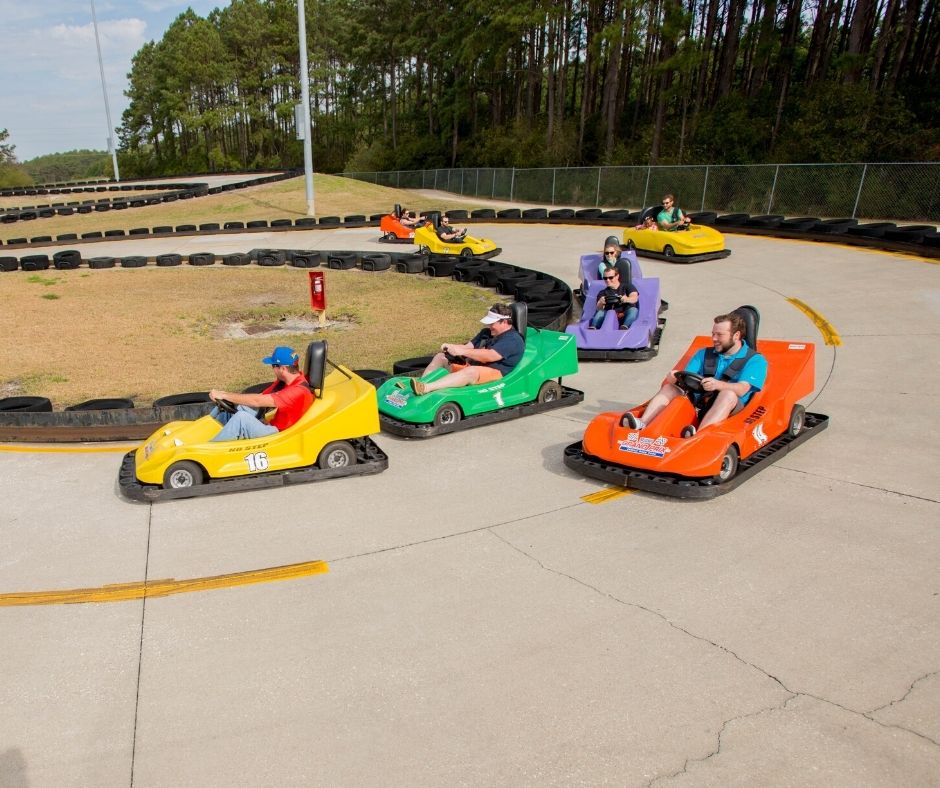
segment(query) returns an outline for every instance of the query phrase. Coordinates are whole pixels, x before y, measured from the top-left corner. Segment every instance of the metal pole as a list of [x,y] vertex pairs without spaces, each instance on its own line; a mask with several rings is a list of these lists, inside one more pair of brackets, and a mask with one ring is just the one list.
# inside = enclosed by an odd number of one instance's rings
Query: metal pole
[[515,167],[512,168],[511,185],[509,199],[511,203],[513,200],[514,188],[515,172]]
[[648,166],[648,170],[646,182],[644,192],[643,201],[640,209],[645,209],[647,202],[647,198],[648,194],[649,184],[651,173],[651,166]]
[[770,214],[772,206],[775,193],[775,189],[778,177],[779,171],[779,163],[775,169],[774,177],[766,214]]
[[598,207],[600,203],[599,200],[600,187],[601,175],[601,169],[602,168],[598,167],[597,181],[596,196],[595,203],[595,207]]
[[113,128],[111,120],[109,104],[104,71],[99,37],[94,0],[91,0],[91,8],[99,66],[107,122],[108,134],[108,150],[111,154],[115,182],[120,182],[119,170],[113,136]]
[[552,194],[551,199],[551,203],[554,207],[555,203],[556,179],[557,177],[557,168],[553,168]]
[[867,162],[863,167],[863,172],[861,177],[855,202],[851,216],[851,218],[855,218],[857,211],[861,193],[867,172]]
[[308,217],[315,214],[312,154],[312,126],[310,113],[309,82],[304,0],[298,0],[298,28],[300,59],[300,75],[304,125],[304,155],[305,187]]
[[701,204],[700,210],[704,212],[709,170],[709,166],[706,164]]

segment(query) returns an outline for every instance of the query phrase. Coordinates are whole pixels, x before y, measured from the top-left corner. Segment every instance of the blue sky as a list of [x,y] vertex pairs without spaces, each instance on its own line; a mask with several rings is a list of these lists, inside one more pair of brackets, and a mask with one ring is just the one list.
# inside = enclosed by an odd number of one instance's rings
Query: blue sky
[[[44,154],[86,148],[105,150],[108,135],[89,0],[0,0],[0,28],[3,32],[2,65],[0,69],[0,129],[7,128],[19,162]],[[94,0],[113,125],[118,126],[127,101],[124,95],[132,57],[145,42],[159,39],[171,22],[188,7],[203,16],[214,8],[227,6],[226,0],[193,0],[184,3],[173,0]]]

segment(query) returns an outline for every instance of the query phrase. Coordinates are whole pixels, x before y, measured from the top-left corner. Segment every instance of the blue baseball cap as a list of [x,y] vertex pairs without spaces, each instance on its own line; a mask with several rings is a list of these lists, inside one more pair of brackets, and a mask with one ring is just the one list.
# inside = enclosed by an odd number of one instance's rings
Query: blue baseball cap
[[285,346],[277,346],[271,355],[261,360],[263,364],[270,365],[289,366],[299,364],[299,356],[292,348]]

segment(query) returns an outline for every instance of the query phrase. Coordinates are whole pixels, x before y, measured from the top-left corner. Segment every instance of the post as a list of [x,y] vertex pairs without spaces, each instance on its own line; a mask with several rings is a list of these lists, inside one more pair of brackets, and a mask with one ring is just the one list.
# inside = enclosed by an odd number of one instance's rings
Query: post
[[298,0],[298,27],[300,62],[300,76],[304,123],[304,155],[305,187],[308,216],[313,216],[315,212],[312,155],[312,126],[310,112],[309,83],[304,0]]
[[856,215],[860,199],[861,192],[864,184],[867,171],[867,162],[863,167],[863,172],[860,181],[855,202],[851,216],[851,218],[856,218]]
[[709,173],[709,167],[710,166],[706,165],[705,170],[705,174],[700,211],[704,211],[707,188],[708,177]]
[[644,192],[643,201],[640,209],[645,209],[647,205],[647,199],[650,179],[651,173],[651,166],[648,166],[648,172]]
[[113,132],[102,57],[95,10],[94,0],[91,0],[91,8],[99,66],[100,76],[105,107],[108,132],[107,142],[108,146],[108,151],[111,155],[115,182],[120,182],[119,169],[116,154],[116,148],[113,137]]
[[554,207],[555,203],[556,179],[557,175],[557,168],[553,168],[552,193],[551,199],[551,203]]
[[515,167],[512,168],[511,182],[511,186],[510,190],[509,201],[512,202],[513,200],[514,189],[515,171]]
[[778,177],[779,171],[779,164],[777,164],[775,170],[773,182],[767,209],[766,213],[770,214],[772,206],[775,193],[775,189]]
[[599,195],[600,191],[601,171],[600,165],[598,168],[596,193],[595,207],[599,207]]

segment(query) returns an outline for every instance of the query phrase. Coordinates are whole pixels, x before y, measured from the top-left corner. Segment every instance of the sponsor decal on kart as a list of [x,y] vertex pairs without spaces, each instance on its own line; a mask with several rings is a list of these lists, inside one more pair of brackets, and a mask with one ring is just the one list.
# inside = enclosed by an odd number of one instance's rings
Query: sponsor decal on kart
[[757,442],[759,446],[763,446],[767,442],[768,438],[765,433],[763,427],[762,423],[758,423],[752,430],[752,435]]
[[149,459],[154,450],[156,446],[156,440],[152,440],[145,446],[144,451],[144,460]]
[[408,398],[402,393],[398,391],[385,395],[385,401],[390,405],[397,408],[402,408],[407,404]]
[[630,432],[625,440],[618,441],[618,447],[620,451],[654,457],[663,458],[670,450],[667,445],[667,438],[660,436],[654,439],[649,437],[641,437],[638,432]]
[[806,350],[806,345],[804,344],[790,343],[788,346],[788,350]]

